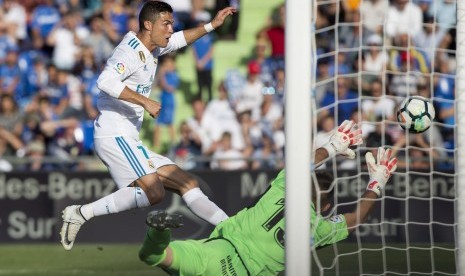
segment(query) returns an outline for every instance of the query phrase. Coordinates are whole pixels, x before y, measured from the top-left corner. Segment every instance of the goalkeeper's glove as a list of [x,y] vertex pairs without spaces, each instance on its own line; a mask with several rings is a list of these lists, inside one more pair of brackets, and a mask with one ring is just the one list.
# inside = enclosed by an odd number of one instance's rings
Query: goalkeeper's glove
[[339,154],[343,155],[350,159],[355,159],[355,152],[348,147],[358,145],[363,144],[362,132],[354,121],[350,120],[345,120],[331,136],[328,143],[322,146],[324,147],[328,153],[329,157]]
[[371,152],[367,152],[365,156],[369,174],[370,180],[368,184],[367,189],[376,193],[379,197],[382,195],[384,188],[392,173],[396,170],[397,166],[397,158],[391,158],[391,153],[392,153],[390,149],[385,150],[385,149],[379,146],[377,154],[377,163]]

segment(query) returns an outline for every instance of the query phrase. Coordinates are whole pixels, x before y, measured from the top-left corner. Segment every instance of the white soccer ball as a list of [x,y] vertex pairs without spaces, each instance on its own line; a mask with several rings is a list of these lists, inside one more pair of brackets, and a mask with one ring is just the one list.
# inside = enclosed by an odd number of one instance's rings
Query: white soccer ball
[[403,129],[407,129],[409,132],[416,133],[421,133],[427,130],[431,125],[435,117],[435,110],[431,102],[427,99],[423,97],[419,96],[412,96],[403,100],[398,109],[397,114],[397,119]]

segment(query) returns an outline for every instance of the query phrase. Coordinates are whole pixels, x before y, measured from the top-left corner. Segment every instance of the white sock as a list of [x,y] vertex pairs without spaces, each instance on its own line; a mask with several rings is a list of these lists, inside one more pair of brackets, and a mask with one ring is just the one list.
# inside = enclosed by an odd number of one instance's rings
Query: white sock
[[80,210],[85,219],[88,220],[95,216],[99,216],[104,215],[125,211],[137,208],[141,208],[146,207],[151,205],[144,191],[139,187],[124,187],[115,192],[104,197],[92,203],[87,204],[82,206]]
[[186,203],[189,208],[198,216],[212,224],[215,225],[219,224],[222,221],[228,218],[225,212],[216,205],[216,204],[209,200],[207,196],[198,188],[194,188],[186,192],[182,197]]

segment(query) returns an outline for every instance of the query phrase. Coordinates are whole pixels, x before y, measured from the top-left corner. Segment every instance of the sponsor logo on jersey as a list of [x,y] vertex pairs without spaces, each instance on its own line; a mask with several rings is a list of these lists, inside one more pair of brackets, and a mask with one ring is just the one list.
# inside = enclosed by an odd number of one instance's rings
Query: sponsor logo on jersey
[[142,62],[145,63],[146,59],[144,54],[143,51],[139,51],[138,54],[139,52],[139,57]]
[[137,84],[136,91],[137,93],[145,95],[150,93],[151,91],[151,85],[149,85],[145,86],[141,84],[139,84],[138,86]]
[[343,220],[342,215],[338,215],[334,216],[330,218],[329,219],[330,222],[335,223],[339,223],[343,222]]
[[154,164],[152,160],[148,160],[148,164],[150,168],[154,169],[155,168]]
[[126,66],[123,64],[125,63],[119,62],[117,63],[116,63],[114,67],[116,71],[120,74],[124,73],[125,69],[126,71]]

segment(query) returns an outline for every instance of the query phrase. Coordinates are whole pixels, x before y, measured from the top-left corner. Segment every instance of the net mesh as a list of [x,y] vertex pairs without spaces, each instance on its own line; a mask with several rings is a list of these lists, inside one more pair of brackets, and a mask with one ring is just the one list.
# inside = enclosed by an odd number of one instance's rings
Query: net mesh
[[[456,177],[454,164],[455,152],[455,69],[456,0],[423,1],[399,0],[385,1],[381,0],[343,1],[316,1],[314,12],[316,63],[314,94],[316,109],[315,148],[320,146],[328,139],[330,131],[346,119],[356,120],[362,128],[365,143],[357,149],[357,156],[355,160],[334,159],[327,162],[324,169],[332,170],[337,180],[334,206],[329,215],[351,211],[356,207],[358,198],[365,191],[368,179],[364,155],[380,146],[392,148],[399,160],[398,169],[386,187],[384,198],[377,203],[367,222],[356,229],[346,241],[318,250],[314,254],[312,270],[327,275],[456,275],[456,195],[455,191]],[[430,99],[435,107],[436,118],[429,130],[420,134],[410,133],[399,127],[396,118],[396,109],[402,100],[415,94]]]

